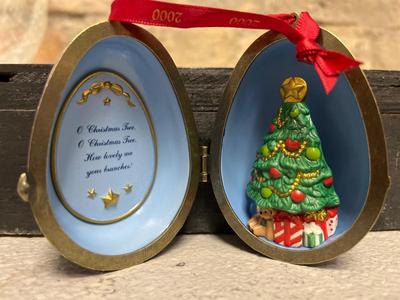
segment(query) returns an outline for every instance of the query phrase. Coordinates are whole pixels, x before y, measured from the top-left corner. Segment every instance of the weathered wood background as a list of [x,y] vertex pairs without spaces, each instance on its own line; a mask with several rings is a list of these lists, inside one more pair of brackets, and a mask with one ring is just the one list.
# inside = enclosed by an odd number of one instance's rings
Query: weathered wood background
[[[36,235],[40,234],[32,216],[29,205],[21,202],[16,193],[16,185],[19,174],[25,171],[27,154],[30,134],[36,107],[52,65],[0,65],[0,155],[2,163],[0,169],[0,235]],[[369,80],[378,102],[383,121],[388,149],[389,165],[389,171],[392,181],[392,185],[388,193],[386,204],[374,229],[379,230],[391,230],[400,229],[400,204],[398,200],[400,189],[400,71],[366,71]],[[230,69],[179,69],[190,97],[197,126],[202,143],[207,143],[210,138],[219,102],[231,71]],[[222,233],[231,232],[218,207],[210,183],[200,184],[196,201],[189,217],[182,231],[186,233]]]

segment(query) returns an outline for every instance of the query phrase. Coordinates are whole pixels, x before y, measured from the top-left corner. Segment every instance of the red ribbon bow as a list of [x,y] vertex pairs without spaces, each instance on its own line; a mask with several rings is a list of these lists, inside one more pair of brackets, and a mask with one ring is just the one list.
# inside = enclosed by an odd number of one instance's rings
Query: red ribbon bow
[[227,27],[261,29],[270,29],[281,33],[287,37],[287,39],[296,45],[296,56],[299,61],[314,65],[327,94],[332,90],[341,72],[358,66],[361,62],[338,52],[323,49],[316,41],[320,31],[320,28],[316,21],[306,12],[302,12],[297,20],[297,24],[293,27],[293,23],[295,20],[294,14],[285,14],[265,15],[214,8],[190,5],[176,4],[150,0],[115,0],[112,4],[109,20],[122,22],[137,23],[147,25],[163,26],[181,28],[208,27]]
[[316,21],[312,18],[308,12],[302,12],[298,19],[295,27],[298,37],[294,40],[291,41],[296,44],[296,56],[298,60],[306,63],[313,64],[319,76],[327,94],[331,91],[335,84],[340,73],[345,71],[351,68],[359,66],[362,63],[341,53],[324,49],[316,42],[320,32],[320,28]]
[[304,223],[304,220],[303,215],[293,215],[288,213],[284,211],[277,211],[274,216],[274,221],[279,222],[291,222],[296,224],[299,225]]

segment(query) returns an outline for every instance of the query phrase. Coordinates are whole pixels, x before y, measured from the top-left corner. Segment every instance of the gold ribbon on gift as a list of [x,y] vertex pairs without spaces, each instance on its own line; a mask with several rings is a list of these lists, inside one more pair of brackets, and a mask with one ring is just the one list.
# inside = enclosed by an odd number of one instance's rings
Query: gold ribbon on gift
[[321,209],[321,210],[313,212],[306,212],[304,215],[305,220],[306,222],[317,221],[325,221],[327,218],[327,212],[325,209]]

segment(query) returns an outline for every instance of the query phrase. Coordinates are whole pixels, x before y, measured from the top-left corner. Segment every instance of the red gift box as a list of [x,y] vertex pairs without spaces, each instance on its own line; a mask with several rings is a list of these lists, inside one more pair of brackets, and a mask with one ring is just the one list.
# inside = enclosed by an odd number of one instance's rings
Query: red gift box
[[278,212],[274,217],[274,241],[279,244],[290,247],[298,247],[302,246],[302,238],[304,227],[303,223],[304,223],[302,216],[293,215],[283,212]]

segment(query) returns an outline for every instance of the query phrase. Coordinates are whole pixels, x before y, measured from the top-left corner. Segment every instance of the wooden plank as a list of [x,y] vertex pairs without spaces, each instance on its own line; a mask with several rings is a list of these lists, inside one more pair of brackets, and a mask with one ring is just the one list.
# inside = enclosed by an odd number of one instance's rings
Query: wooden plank
[[[0,65],[0,155],[3,159],[3,164],[0,170],[0,178],[2,183],[0,187],[0,234],[15,235],[13,234],[34,235],[40,234],[33,219],[29,206],[19,200],[15,190],[16,184],[19,174],[25,170],[30,131],[33,121],[35,110],[51,67],[50,65]],[[385,230],[400,229],[400,206],[397,200],[400,192],[400,138],[398,134],[400,127],[400,72],[394,71],[365,71],[375,93],[382,116],[388,148],[389,166],[389,172],[392,179],[392,185],[389,191],[386,204],[374,230]],[[216,114],[223,91],[232,69],[179,69],[189,94],[201,142],[208,143],[211,135]],[[220,212],[213,194],[210,183],[200,184],[196,201],[182,232],[187,233],[226,233],[231,231]]]
[[[3,97],[0,102],[0,109],[35,109],[52,66],[50,65],[0,65],[0,92]],[[188,92],[191,103],[194,111],[217,111],[220,99],[223,93],[224,88],[232,69],[224,68],[208,68],[206,69],[179,69]],[[391,71],[367,70],[366,74],[377,99],[381,113],[400,113],[400,75],[400,71]]]
[[400,71],[384,71],[372,70],[366,72],[369,81],[378,103],[381,114],[389,113],[400,113]]
[[29,110],[35,110],[48,76],[51,69],[51,65],[0,65],[0,93],[1,97],[0,104],[0,110],[16,110],[20,109]]
[[400,134],[399,136],[400,128],[400,114],[382,114],[383,122],[388,152],[389,170],[389,175],[391,178],[391,185],[387,193],[385,205],[375,226],[375,230],[382,230],[387,229],[396,230],[400,230],[400,203],[399,199],[400,191]]
[[0,178],[1,182],[0,189],[0,234],[37,234],[39,233],[30,210],[30,206],[20,201],[16,193],[16,182],[20,173],[26,171],[26,166],[27,152],[29,143],[30,129],[32,125],[35,111],[33,110],[0,110],[0,156],[2,159],[2,166],[0,169]]

